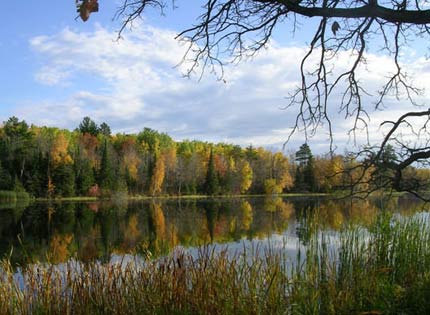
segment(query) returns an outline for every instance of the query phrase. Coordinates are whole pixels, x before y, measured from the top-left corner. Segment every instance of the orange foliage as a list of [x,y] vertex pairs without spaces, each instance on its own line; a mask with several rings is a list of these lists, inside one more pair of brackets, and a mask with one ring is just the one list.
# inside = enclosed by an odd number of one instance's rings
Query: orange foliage
[[166,149],[162,152],[164,160],[166,169],[169,170],[174,170],[176,166],[176,160],[177,156],[176,152],[176,148],[172,147],[167,149]]
[[153,220],[157,239],[165,239],[166,233],[166,228],[165,217],[160,205],[156,203],[152,203],[153,215]]
[[228,170],[228,162],[224,157],[224,156],[218,154],[214,154],[214,163],[216,172],[222,176],[226,176],[225,175]]
[[51,263],[57,264],[63,262],[67,260],[69,256],[69,252],[68,247],[71,243],[73,239],[73,235],[70,234],[62,235],[55,234],[50,241],[48,257],[49,257]]
[[152,177],[151,176],[150,193],[153,196],[161,193],[165,175],[165,167],[164,158],[160,155],[156,160],[156,161]]
[[134,249],[138,243],[141,232],[138,226],[138,219],[137,214],[134,214],[130,216],[127,227],[124,231],[124,240],[122,246],[125,251]]

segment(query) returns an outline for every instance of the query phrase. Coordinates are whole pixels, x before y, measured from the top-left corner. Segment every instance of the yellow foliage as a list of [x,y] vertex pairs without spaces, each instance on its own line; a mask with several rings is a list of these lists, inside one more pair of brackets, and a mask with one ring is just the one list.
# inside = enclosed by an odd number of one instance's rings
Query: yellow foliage
[[166,231],[166,226],[164,214],[160,205],[156,203],[152,203],[152,210],[153,220],[155,228],[155,232],[157,237],[157,239],[165,239]]
[[243,193],[244,193],[251,187],[253,178],[253,173],[252,169],[247,161],[245,161],[241,169],[241,173],[240,192]]
[[286,157],[280,152],[278,152],[274,154],[273,159],[274,176],[276,179],[277,187],[278,185],[281,193],[284,188],[290,189],[293,185],[293,179],[290,173],[290,165],[287,157]]
[[169,170],[174,170],[176,166],[176,148],[174,147],[170,147],[172,148],[165,149],[163,152],[163,157],[165,165],[165,167]]
[[49,198],[54,194],[55,190],[55,186],[52,181],[51,177],[48,177],[47,194]]
[[69,252],[68,247],[71,243],[73,239],[73,235],[70,234],[62,235],[55,234],[50,241],[49,250],[48,256],[51,263],[57,264],[63,262],[67,260],[69,256]]
[[282,192],[282,188],[281,186],[277,184],[276,179],[272,179],[266,179],[264,182],[264,186],[265,192],[267,195],[271,195],[278,194]]
[[50,152],[51,161],[53,166],[55,167],[62,164],[69,164],[73,163],[73,162],[72,158],[68,152],[68,148],[69,142],[66,138],[63,133],[58,133],[58,134],[55,138],[52,146]]
[[128,221],[127,227],[124,231],[124,239],[123,246],[122,246],[124,250],[130,250],[135,248],[138,242],[141,232],[138,226],[138,218],[137,214],[132,214],[134,215],[131,215]]
[[280,214],[280,216],[283,221],[287,221],[292,215],[295,212],[293,204],[289,202],[285,202],[281,199],[283,198],[277,198],[277,207]]
[[152,177],[151,176],[150,190],[150,194],[154,196],[160,193],[161,193],[165,175],[165,167],[164,158],[160,155],[156,160],[156,161]]
[[138,178],[138,168],[141,161],[136,154],[128,154],[123,157],[124,168],[125,167],[127,171],[129,176],[134,180],[137,180]]
[[240,207],[241,213],[242,211],[242,222],[241,222],[243,230],[248,231],[250,228],[253,221],[253,210],[251,205],[247,200],[243,201]]

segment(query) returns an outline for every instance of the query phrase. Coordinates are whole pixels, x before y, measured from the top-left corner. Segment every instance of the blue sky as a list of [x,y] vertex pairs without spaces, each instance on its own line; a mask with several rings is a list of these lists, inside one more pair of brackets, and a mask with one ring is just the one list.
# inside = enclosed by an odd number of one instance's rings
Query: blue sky
[[[112,21],[118,1],[100,0],[100,12],[94,13],[86,23],[76,19],[74,0],[45,2],[28,1],[9,1],[2,4],[3,16],[0,31],[0,83],[2,87],[0,98],[0,122],[13,115],[37,125],[46,125],[74,129],[85,116],[90,116],[98,123],[107,122],[115,132],[137,132],[147,126],[168,133],[176,139],[195,139],[280,148],[286,139],[296,113],[295,109],[281,110],[286,104],[285,96],[297,85],[300,59],[305,51],[312,23],[303,24],[300,34],[293,37],[288,28],[277,30],[276,35],[268,50],[252,60],[226,69],[226,84],[209,75],[199,81],[198,78],[184,79],[181,67],[175,67],[182,57],[183,49],[174,39],[176,33],[191,24],[200,11],[199,7],[189,1],[178,1],[179,9],[166,11],[166,18],[151,11],[132,31],[125,31],[123,40],[116,41],[116,32],[120,26],[119,21]],[[399,113],[406,104],[393,101],[389,111],[373,114],[370,129],[373,135],[382,131],[378,129],[380,121]],[[372,74],[363,73],[363,78],[369,81],[369,85],[378,83],[384,72],[386,61],[383,56],[373,55],[368,59],[376,65]],[[343,148],[349,140],[346,131],[350,126],[351,122],[335,115],[335,138],[337,147]],[[323,130],[309,142],[315,151],[322,152],[328,149],[328,136]],[[412,58],[410,68],[425,69],[420,78],[421,83],[430,78],[430,71],[426,59]],[[304,140],[304,135],[298,132],[287,147],[294,151]],[[338,64],[347,64],[347,58],[342,56]]]

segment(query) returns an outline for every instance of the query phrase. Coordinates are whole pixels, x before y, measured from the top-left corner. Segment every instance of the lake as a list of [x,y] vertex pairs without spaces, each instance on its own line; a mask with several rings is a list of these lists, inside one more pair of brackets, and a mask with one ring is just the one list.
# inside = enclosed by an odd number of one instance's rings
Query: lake
[[370,225],[380,211],[390,211],[404,215],[411,215],[423,209],[423,203],[405,196],[386,198],[374,198],[366,200],[334,200],[324,197],[276,197],[193,199],[178,199],[107,202],[37,202],[30,204],[4,204],[0,206],[0,256],[9,257],[13,264],[25,265],[29,263],[40,262],[62,263],[72,258],[81,261],[96,261],[106,262],[128,254],[154,258],[166,255],[178,247],[192,250],[206,244],[213,244],[235,251],[251,244],[283,242],[283,247],[293,251],[301,245],[306,245],[314,233],[323,231],[335,233],[347,225],[356,224],[366,226]]

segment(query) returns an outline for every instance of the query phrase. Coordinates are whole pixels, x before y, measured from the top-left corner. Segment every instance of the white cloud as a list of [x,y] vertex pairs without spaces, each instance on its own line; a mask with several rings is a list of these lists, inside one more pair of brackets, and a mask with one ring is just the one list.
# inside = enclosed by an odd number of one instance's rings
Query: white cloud
[[[226,84],[208,75],[200,81],[184,79],[180,68],[175,67],[182,58],[185,49],[174,40],[176,33],[142,24],[124,39],[116,41],[116,33],[99,26],[92,32],[79,33],[67,28],[52,36],[40,36],[32,39],[29,44],[41,59],[42,65],[34,77],[37,81],[54,89],[65,89],[62,99],[46,97],[46,101],[36,107],[32,104],[21,111],[20,116],[33,123],[53,125],[68,128],[76,128],[83,116],[89,116],[98,122],[107,121],[116,132],[136,132],[147,126],[170,134],[177,139],[187,138],[214,141],[224,141],[246,145],[280,146],[286,140],[297,113],[297,109],[279,110],[288,103],[285,98],[299,82],[299,65],[305,49],[298,47],[281,47],[275,43],[251,61],[227,68],[225,76]],[[370,90],[379,85],[389,69],[393,69],[388,58],[369,55],[367,67],[359,70],[360,79]],[[336,143],[340,148],[349,138],[345,131],[352,127],[351,119],[345,120],[337,113],[340,97],[334,97],[331,102],[330,112],[332,116]],[[380,120],[394,117],[395,111],[371,114],[373,105],[366,97],[365,107],[373,117],[368,127],[374,137],[379,131]],[[430,80],[430,64],[425,60],[419,60],[410,67],[411,71],[425,70],[424,77]],[[327,151],[328,139],[327,130],[323,129],[311,142]],[[336,61],[336,72],[348,67],[350,60],[349,52],[343,52]],[[304,140],[303,134],[297,134],[292,139],[292,146],[299,146]],[[358,141],[363,141],[364,137],[358,133]]]

